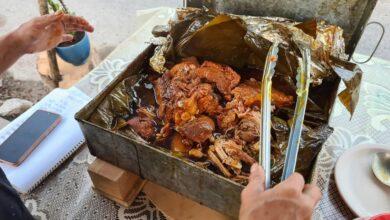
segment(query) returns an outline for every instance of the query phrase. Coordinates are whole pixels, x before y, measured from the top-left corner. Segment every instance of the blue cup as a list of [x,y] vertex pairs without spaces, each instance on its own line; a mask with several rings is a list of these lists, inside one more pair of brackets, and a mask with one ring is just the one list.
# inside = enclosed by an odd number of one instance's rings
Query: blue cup
[[84,32],[84,35],[82,39],[78,42],[74,44],[67,46],[57,46],[56,49],[57,54],[65,61],[77,66],[84,64],[87,60],[90,54],[90,43],[88,35]]

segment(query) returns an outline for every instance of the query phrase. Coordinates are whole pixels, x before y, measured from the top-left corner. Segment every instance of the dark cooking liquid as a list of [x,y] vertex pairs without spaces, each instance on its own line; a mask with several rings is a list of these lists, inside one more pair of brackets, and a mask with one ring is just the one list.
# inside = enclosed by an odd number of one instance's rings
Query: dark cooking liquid
[[[152,112],[156,113],[158,108],[154,88],[153,82],[163,75],[158,73],[149,67],[145,67],[140,70],[139,75],[139,79],[129,87],[129,92],[132,98],[130,105],[131,106],[130,113],[130,118],[136,116],[136,110],[141,107],[145,107],[149,109],[154,108]],[[246,68],[244,69],[236,70],[236,72],[240,73],[241,78],[241,82],[254,78],[258,81],[260,81],[262,77],[262,69]],[[213,90],[218,96],[220,100],[220,104],[224,107],[227,101],[224,99],[222,94],[219,94],[218,90]],[[162,120],[156,119],[157,129],[159,132],[163,125]],[[213,136],[220,136],[221,132],[217,126]],[[170,138],[166,139],[163,144],[165,146],[170,146]],[[205,142],[203,145],[208,146]],[[212,117],[214,121],[216,117]],[[156,144],[162,144],[161,142]],[[157,142],[151,141],[153,143]]]
[[130,85],[129,92],[132,99],[130,105],[131,106],[130,113],[131,117],[136,115],[136,110],[141,107],[152,108],[158,109],[157,108],[157,104],[155,99],[153,83],[151,82],[160,75],[149,69],[144,68],[140,70],[139,74],[140,78],[132,85]]

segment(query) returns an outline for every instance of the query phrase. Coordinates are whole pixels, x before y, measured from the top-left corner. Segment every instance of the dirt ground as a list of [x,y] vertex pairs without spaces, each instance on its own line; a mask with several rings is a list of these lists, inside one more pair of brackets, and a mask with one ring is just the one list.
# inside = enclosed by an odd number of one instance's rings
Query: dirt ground
[[[18,98],[27,100],[35,103],[37,102],[50,92],[50,89],[41,82],[37,81],[26,81],[14,80],[12,76],[10,76],[6,71],[3,78],[3,85],[0,89],[0,105],[2,105],[3,101],[12,98]],[[15,118],[5,118],[8,120],[11,120]]]

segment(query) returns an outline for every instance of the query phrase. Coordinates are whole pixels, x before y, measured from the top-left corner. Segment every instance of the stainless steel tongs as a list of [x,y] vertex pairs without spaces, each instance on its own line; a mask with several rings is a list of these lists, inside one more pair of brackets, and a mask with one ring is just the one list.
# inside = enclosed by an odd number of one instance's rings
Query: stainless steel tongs
[[[297,99],[289,137],[287,150],[283,172],[281,180],[285,180],[294,172],[296,164],[301,134],[309,91],[311,58],[309,46],[299,42],[296,42],[302,54],[302,59],[300,60],[297,78]],[[275,72],[275,68],[278,57],[278,48],[279,42],[274,42],[267,55],[264,70],[261,87],[262,96],[261,121],[260,149],[259,158],[265,172],[265,187],[266,189],[270,188],[271,182],[271,109],[272,78]]]

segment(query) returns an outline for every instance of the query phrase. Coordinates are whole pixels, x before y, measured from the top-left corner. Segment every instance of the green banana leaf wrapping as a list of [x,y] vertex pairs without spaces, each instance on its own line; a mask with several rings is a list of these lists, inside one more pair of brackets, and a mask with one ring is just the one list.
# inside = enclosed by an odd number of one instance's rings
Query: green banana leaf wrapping
[[[201,61],[208,60],[228,65],[235,69],[239,73],[248,67],[262,70],[268,50],[274,41],[280,41],[278,60],[273,81],[273,87],[295,97],[297,68],[301,55],[296,45],[297,40],[310,43],[312,58],[311,83],[300,146],[297,165],[297,170],[308,177],[316,157],[322,146],[333,130],[328,124],[330,113],[335,99],[339,81],[343,81],[347,88],[337,96],[352,115],[358,101],[362,71],[355,65],[345,60],[344,47],[344,41],[342,37],[342,29],[333,25],[328,25],[321,21],[312,20],[301,23],[282,18],[267,18],[218,14],[209,10],[187,9],[180,9],[178,13],[177,19],[170,22],[169,29],[160,27],[155,29],[153,34],[163,39],[160,44],[156,45],[155,52],[149,61],[150,66],[156,73],[164,73],[174,64],[179,62],[184,58],[195,56]],[[135,96],[134,90],[135,86],[140,79],[134,76],[124,80],[104,100],[89,120],[107,129],[118,130],[129,135],[135,135],[126,125],[126,121],[133,114],[132,109],[142,106],[133,101]],[[274,183],[278,182],[283,168],[290,127],[289,124],[294,112],[294,106],[287,108],[276,109],[272,114],[272,178]],[[260,74],[257,78],[262,79]]]

